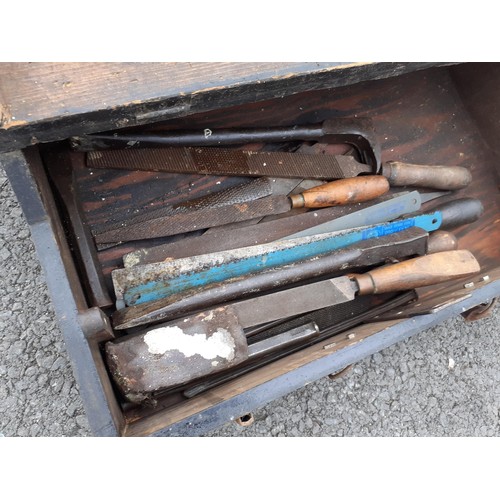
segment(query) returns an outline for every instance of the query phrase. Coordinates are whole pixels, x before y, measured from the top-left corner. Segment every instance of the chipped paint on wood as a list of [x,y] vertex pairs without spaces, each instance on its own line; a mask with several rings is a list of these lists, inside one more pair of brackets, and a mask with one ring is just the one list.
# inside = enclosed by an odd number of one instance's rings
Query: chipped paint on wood
[[218,308],[144,330],[141,334],[106,343],[105,348],[108,365],[115,382],[125,396],[131,401],[137,402],[150,397],[151,393],[159,389],[185,383],[194,379],[229,368],[247,359],[248,355],[248,346],[245,334],[234,311],[229,306]]
[[0,103],[0,130],[7,130],[13,127],[26,125],[28,123],[24,120],[18,120],[14,115],[13,117],[11,113],[9,107]]
[[144,342],[147,344],[149,353],[162,355],[169,351],[177,350],[187,357],[191,357],[197,354],[208,360],[213,360],[218,357],[222,357],[230,361],[235,357],[235,343],[230,333],[225,328],[219,328],[209,337],[203,334],[195,334],[193,335],[185,334],[179,326],[167,326],[149,331],[144,337]]
[[11,117],[9,112],[7,108],[1,104],[0,105],[0,128],[6,128],[6,127],[10,121]]

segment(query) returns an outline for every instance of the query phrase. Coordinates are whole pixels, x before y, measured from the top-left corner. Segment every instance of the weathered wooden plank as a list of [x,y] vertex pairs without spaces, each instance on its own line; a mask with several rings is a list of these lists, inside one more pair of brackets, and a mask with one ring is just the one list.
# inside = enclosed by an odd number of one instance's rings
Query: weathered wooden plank
[[[309,70],[299,64],[269,63],[250,64],[244,63],[127,63],[0,63],[0,84],[5,105],[10,108],[10,118],[2,125],[6,129],[29,122],[54,118],[55,116],[73,114],[100,109],[110,109],[129,105],[141,101],[204,91],[222,86],[240,85],[255,80],[281,77],[285,70],[291,74],[298,71]],[[317,64],[317,69],[329,68],[332,64]]]
[[30,144],[62,140],[70,136],[120,128],[165,120],[198,112],[294,94],[302,91],[343,86],[366,80],[385,78],[436,65],[435,63],[239,63],[0,63],[0,104],[3,118],[0,124],[0,151],[19,149]]

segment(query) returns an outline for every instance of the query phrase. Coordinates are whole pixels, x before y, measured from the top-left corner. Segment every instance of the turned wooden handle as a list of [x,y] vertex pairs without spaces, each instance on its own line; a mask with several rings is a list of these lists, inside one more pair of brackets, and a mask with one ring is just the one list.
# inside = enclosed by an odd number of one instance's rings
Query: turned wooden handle
[[382,167],[382,175],[388,179],[391,186],[411,186],[445,190],[457,190],[465,187],[472,181],[472,176],[470,172],[467,168],[458,166],[432,166],[412,164],[394,161],[390,161],[385,163]]
[[456,250],[458,247],[458,241],[455,235],[447,231],[438,230],[431,233],[428,238],[427,247],[427,253],[429,254],[447,251]]
[[479,264],[473,255],[467,250],[453,250],[414,258],[397,264],[380,267],[361,275],[353,275],[358,285],[360,295],[377,294],[388,292],[401,291],[440,283],[459,278],[465,277],[480,272]]
[[432,212],[438,211],[441,213],[442,219],[441,229],[453,229],[466,224],[472,223],[478,220],[484,212],[484,207],[481,201],[475,198],[460,198],[462,199],[452,200],[439,205],[433,208]]
[[367,175],[337,180],[309,189],[299,194],[289,196],[292,203],[292,208],[318,208],[362,202],[371,200],[388,192],[390,186],[388,181],[385,177],[378,175]]

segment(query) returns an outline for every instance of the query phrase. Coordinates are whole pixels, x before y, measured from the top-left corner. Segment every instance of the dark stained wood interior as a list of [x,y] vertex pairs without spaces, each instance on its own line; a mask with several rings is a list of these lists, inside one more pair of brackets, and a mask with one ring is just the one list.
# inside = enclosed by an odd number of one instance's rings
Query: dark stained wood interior
[[[490,151],[485,145],[482,135],[463,104],[448,68],[436,68],[394,78],[358,84],[345,88],[307,92],[281,99],[262,102],[192,116],[148,127],[153,130],[201,128],[248,127],[314,123],[336,116],[367,116],[373,119],[382,151],[382,161],[395,160],[425,164],[459,165],[469,167],[474,178],[471,185],[446,199],[474,196],[484,201],[485,213],[479,222],[455,230],[455,234],[460,238],[460,246],[474,251],[483,266],[499,261],[500,247],[489,243],[490,238],[499,238],[497,218],[498,211],[497,178]],[[74,153],[78,189],[88,223],[92,226],[107,220],[119,220],[128,214],[200,196],[246,180],[242,178],[170,174],[155,172],[133,172],[113,170],[88,170],[83,166],[82,153]],[[126,244],[101,251],[99,257],[106,277],[114,267],[121,266],[121,255],[142,246],[158,244],[181,236]],[[429,209],[443,201],[442,199],[428,204]]]
[[[334,116],[350,117],[363,116],[372,118],[382,150],[382,161],[395,160],[419,164],[458,165],[470,168],[474,180],[468,187],[446,198],[429,203],[424,209],[430,209],[446,200],[475,196],[483,202],[485,212],[477,222],[454,230],[461,249],[469,249],[475,256],[483,269],[495,275],[500,263],[500,226],[496,158],[471,107],[475,103],[463,102],[464,87],[470,80],[461,78],[458,86],[454,67],[440,67],[380,80],[370,81],[333,89],[308,91],[285,97],[196,114],[146,126],[149,132],[176,129],[250,127],[317,123]],[[200,196],[245,180],[223,177],[108,170],[89,170],[84,166],[82,153],[72,153],[76,184],[87,223],[92,227],[107,220],[119,220],[128,214]],[[245,376],[244,381],[231,382],[185,405],[177,398],[172,399],[174,411],[169,413],[162,410],[152,423],[144,424],[148,432],[173,422],[227,398],[306,362],[328,354],[322,347],[310,347],[304,352]],[[101,250],[97,254],[111,294],[110,272],[121,265],[121,257],[126,253],[141,247],[175,240],[181,236],[127,244]],[[446,296],[446,286],[426,288],[424,296],[428,302],[442,302]],[[380,325],[365,325],[358,331],[361,337],[379,331]],[[141,423],[131,434],[144,434]],[[141,419],[135,408],[130,414],[133,419]]]

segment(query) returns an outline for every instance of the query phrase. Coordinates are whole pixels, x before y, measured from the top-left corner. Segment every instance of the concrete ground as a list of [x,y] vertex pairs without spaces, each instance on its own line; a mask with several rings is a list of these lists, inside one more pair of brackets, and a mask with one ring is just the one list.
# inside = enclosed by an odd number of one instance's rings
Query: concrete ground
[[[460,317],[449,320],[406,341],[391,347],[360,362],[345,377],[336,380],[322,379],[269,404],[254,413],[255,423],[245,428],[230,422],[208,436],[500,436],[500,308],[496,307],[492,317],[468,324]],[[0,170],[0,434],[4,436],[90,436],[91,432],[54,315],[42,270],[38,262],[30,236],[30,232],[4,172]]]

